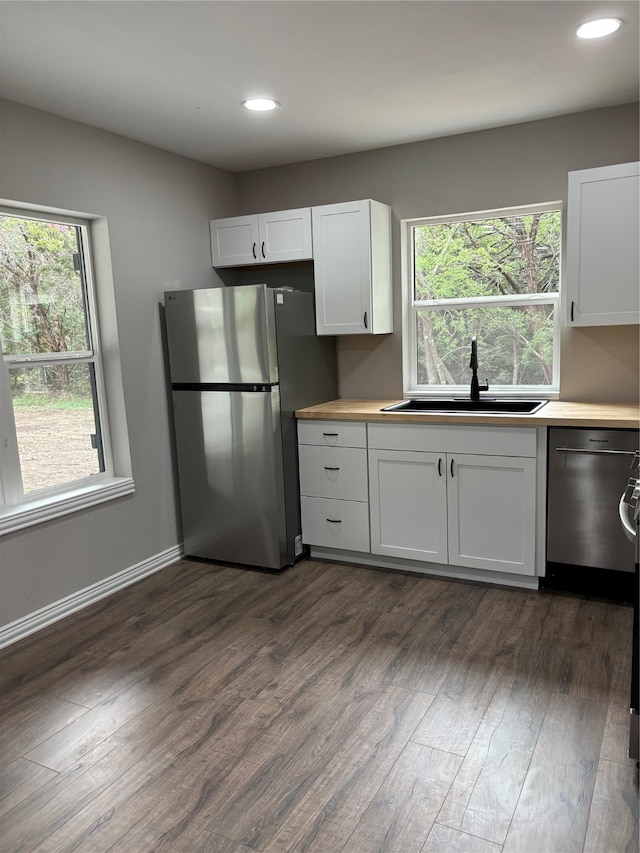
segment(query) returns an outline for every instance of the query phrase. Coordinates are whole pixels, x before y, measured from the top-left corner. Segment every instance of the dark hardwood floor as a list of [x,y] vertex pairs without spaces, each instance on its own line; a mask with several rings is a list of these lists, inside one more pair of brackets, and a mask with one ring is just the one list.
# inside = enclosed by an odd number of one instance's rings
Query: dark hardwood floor
[[638,853],[638,790],[636,766],[626,757],[632,610],[629,606],[558,593],[536,593],[305,560],[281,576],[184,560],[0,652],[2,788],[0,792],[0,849],[1,853],[81,851],[208,853],[377,853],[573,853]]

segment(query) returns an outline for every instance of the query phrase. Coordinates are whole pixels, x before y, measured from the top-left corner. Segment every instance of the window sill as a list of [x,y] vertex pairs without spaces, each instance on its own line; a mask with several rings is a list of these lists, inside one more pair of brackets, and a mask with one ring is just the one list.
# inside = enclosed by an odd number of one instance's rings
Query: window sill
[[89,508],[93,506],[131,494],[136,490],[133,479],[129,477],[114,477],[98,483],[70,489],[63,494],[49,495],[25,500],[19,504],[0,509],[0,536],[7,534],[66,515]]
[[[523,388],[518,388],[507,386],[496,386],[487,392],[482,392],[481,397],[500,399],[526,399],[559,400],[559,389],[546,386],[534,386]],[[403,398],[437,399],[468,398],[470,393],[468,386],[440,386],[436,387],[424,386],[417,386],[403,390]]]

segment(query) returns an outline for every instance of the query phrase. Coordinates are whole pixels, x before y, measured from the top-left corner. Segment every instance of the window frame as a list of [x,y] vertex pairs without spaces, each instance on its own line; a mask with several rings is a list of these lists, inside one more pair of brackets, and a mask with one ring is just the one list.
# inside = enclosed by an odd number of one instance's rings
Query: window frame
[[[492,385],[489,377],[491,397],[532,397],[548,399],[557,399],[559,395],[562,275],[562,244],[558,260],[560,275],[558,292],[547,294],[523,294],[470,297],[462,299],[418,300],[414,299],[414,251],[413,228],[430,225],[550,212],[559,212],[563,218],[563,202],[556,201],[455,214],[403,219],[401,224],[402,291],[403,393],[405,397],[417,397],[468,396],[471,378],[469,373],[469,383],[464,385],[419,385],[417,377],[417,315],[420,310],[433,310],[444,307],[473,309],[495,305],[510,307],[534,304],[554,305],[553,340],[553,376],[551,385]],[[480,349],[479,356],[480,365],[479,376],[484,383],[482,372],[482,354]]]
[[[105,367],[105,359],[102,347],[104,315],[110,316],[113,327],[109,332],[110,349],[116,341],[114,290],[111,272],[107,222],[104,218],[0,199],[0,213],[10,216],[74,226],[80,229],[80,250],[83,267],[83,282],[89,350],[80,351],[4,356],[0,345],[0,440],[2,444],[2,458],[0,462],[0,536],[134,492],[135,486],[132,476],[120,369],[119,354],[110,370]],[[9,370],[24,367],[43,367],[60,363],[93,365],[96,427],[100,434],[103,470],[88,476],[25,493],[23,489]],[[114,411],[121,421],[114,437],[112,427]],[[103,259],[96,264],[97,254]],[[100,304],[108,309],[102,313]]]

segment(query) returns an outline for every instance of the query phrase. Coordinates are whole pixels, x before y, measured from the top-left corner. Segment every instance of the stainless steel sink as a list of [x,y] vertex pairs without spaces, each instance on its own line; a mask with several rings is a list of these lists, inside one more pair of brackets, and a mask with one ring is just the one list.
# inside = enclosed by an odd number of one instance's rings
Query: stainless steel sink
[[424,413],[483,413],[494,414],[498,413],[507,414],[531,414],[537,411],[546,404],[547,400],[503,399],[494,399],[486,398],[475,401],[467,398],[463,399],[450,398],[452,399],[412,399],[403,401],[384,408],[380,411],[389,412]]

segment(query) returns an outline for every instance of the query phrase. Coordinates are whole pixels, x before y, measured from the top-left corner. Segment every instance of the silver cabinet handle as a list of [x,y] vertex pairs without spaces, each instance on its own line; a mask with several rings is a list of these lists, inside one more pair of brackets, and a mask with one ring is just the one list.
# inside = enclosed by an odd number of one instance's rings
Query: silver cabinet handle
[[252,248],[252,252],[254,259],[257,259],[256,248],[256,244],[254,241]]
[[325,518],[327,522],[336,524],[338,523],[342,523],[342,520],[333,519],[329,518]]
[[323,432],[323,436],[330,437],[338,437],[339,435],[339,433],[333,433]]
[[565,447],[557,447],[555,452],[562,452],[584,454],[620,455],[624,455],[635,456],[635,451],[614,450],[600,449],[588,449]]
[[331,471],[339,471],[340,469],[341,468],[337,467],[324,466],[324,470]]

